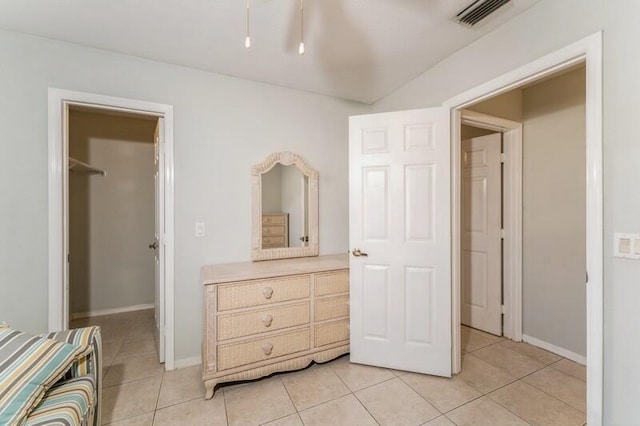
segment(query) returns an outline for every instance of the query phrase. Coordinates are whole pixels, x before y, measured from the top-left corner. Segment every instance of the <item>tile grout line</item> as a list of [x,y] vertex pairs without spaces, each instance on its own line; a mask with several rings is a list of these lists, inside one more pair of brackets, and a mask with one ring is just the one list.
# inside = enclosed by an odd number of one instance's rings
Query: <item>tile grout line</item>
[[[555,367],[552,366],[563,361],[575,362],[570,360],[566,358],[560,358],[562,359],[556,361],[551,364],[549,364],[549,367],[551,367],[566,374],[579,380],[586,383],[586,380],[583,380],[582,378],[568,372],[559,368]],[[581,366],[585,368],[587,367],[585,366]]]
[[[218,391],[222,391],[223,397],[223,401],[225,413],[225,422],[227,426],[229,426],[229,417],[227,407],[227,400],[226,393],[223,387]],[[215,384],[214,386],[214,392],[215,390]],[[213,399],[213,398],[214,397],[210,398]]]
[[152,426],[155,421],[156,414],[158,410],[158,404],[160,396],[164,382],[165,377],[163,372],[162,376],[158,390],[158,394],[156,398],[156,402],[154,408],[152,419]]
[[281,377],[277,377],[280,381],[288,396],[291,403],[294,408],[296,415],[297,413],[301,420],[302,422],[302,419],[299,413],[300,413],[295,403],[292,398],[290,393]]
[[525,378],[537,372],[543,370],[541,369],[522,378],[521,380],[526,384],[556,400],[557,400],[563,404],[577,411],[586,416],[586,412],[584,412],[574,407],[568,403],[542,389],[531,383],[529,383],[523,380]]
[[[473,399],[457,407],[450,410],[442,414],[449,420],[456,423],[446,415],[454,411],[482,398],[486,397],[486,398],[500,406],[528,425],[531,424],[525,420],[505,406],[496,401],[487,394],[484,394],[479,397]],[[509,386],[507,385],[502,387],[495,390],[490,393],[492,393],[504,387]],[[519,379],[509,384],[515,383],[521,379]]]
[[[355,391],[353,391],[336,371],[329,365],[328,366],[331,372],[341,381],[347,390],[349,390],[351,395],[353,395],[356,400],[365,410],[371,417],[374,421],[376,424],[380,426],[380,424],[373,414],[369,410],[356,395]],[[391,380],[393,379],[388,379]],[[380,382],[383,383],[385,382]]]
[[355,392],[352,392],[351,395],[353,395],[357,402],[361,405],[374,421],[376,424],[380,426],[380,422],[378,420],[374,415],[362,401],[360,400]]
[[[500,387],[490,392],[485,395],[493,401],[504,408],[508,411],[520,418],[517,414],[510,410],[510,409],[494,399],[488,394],[497,392],[499,390],[518,382],[521,382],[526,385],[530,386],[535,389],[545,394],[555,400],[567,406],[568,407],[586,415],[586,413],[581,412],[565,402],[554,396],[535,386],[524,381],[523,379],[532,375],[542,370],[548,366],[542,368],[532,372],[510,383]],[[523,419],[527,423],[527,422]]]
[[[472,389],[480,393],[480,395],[473,398],[469,400],[446,411],[442,411],[436,406],[434,402],[431,401],[427,398],[418,393],[410,384],[401,379],[402,382],[406,385],[419,396],[428,403],[432,406],[443,416],[452,411],[467,404],[480,398],[484,396],[480,391],[474,388],[469,385]],[[465,381],[461,379],[464,383],[468,385]],[[422,374],[420,373],[413,373],[416,374]],[[438,377],[436,376],[430,376],[433,377]]]
[[[505,349],[523,356],[544,365],[543,366],[519,378],[495,389],[489,392],[484,393],[467,382],[463,379],[461,380],[488,398],[528,424],[530,424],[508,408],[489,396],[489,394],[497,391],[520,381],[525,384],[528,385],[567,406],[583,414],[586,414],[567,403],[532,384],[528,383],[524,379],[540,371],[552,366],[554,364],[567,359],[563,357],[548,364],[539,361],[529,356],[509,348],[505,348]],[[472,354],[482,360],[497,368],[513,377],[509,372],[485,360],[472,353],[506,341],[504,339],[465,353]],[[444,413],[445,415],[456,409],[464,406],[480,398],[480,397],[469,401],[455,408]],[[557,370],[563,373],[580,380],[580,379],[568,373],[561,370]]]

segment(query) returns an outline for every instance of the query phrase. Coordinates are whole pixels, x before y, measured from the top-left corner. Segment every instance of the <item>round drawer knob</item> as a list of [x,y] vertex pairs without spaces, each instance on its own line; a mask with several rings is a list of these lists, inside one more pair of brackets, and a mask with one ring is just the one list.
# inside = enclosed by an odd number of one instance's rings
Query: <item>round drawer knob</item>
[[272,315],[268,314],[266,314],[262,317],[262,321],[265,327],[269,327],[271,324],[273,320],[273,319]]
[[263,288],[262,292],[266,300],[267,299],[271,299],[271,298],[273,294],[273,288],[268,286],[267,286]]
[[272,352],[273,348],[273,344],[269,342],[264,342],[261,347],[265,355],[270,355]]

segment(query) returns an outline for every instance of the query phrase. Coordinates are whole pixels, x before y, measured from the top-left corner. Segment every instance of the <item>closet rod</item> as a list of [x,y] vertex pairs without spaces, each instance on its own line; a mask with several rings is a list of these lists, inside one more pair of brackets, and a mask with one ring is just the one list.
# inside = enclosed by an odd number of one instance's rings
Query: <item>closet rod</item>
[[80,172],[92,174],[99,174],[102,176],[106,176],[106,171],[92,166],[87,163],[81,161],[73,158],[69,156],[69,171]]

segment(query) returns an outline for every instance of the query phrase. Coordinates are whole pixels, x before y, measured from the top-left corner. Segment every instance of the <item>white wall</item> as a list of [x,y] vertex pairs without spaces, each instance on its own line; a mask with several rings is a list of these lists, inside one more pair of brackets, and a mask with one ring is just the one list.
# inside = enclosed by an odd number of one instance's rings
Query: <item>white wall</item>
[[[438,106],[444,101],[538,58],[561,48],[570,43],[595,33],[603,28],[604,0],[543,0],[495,30],[453,54],[393,93],[374,104],[374,112],[378,112]],[[610,0],[606,3],[619,3],[621,0]]]
[[640,59],[637,44],[640,39],[640,27],[636,18],[640,15],[640,3],[636,0],[606,0],[604,43],[604,242],[605,262],[604,266],[605,308],[604,332],[605,338],[605,370],[604,385],[606,425],[619,425],[640,424],[640,405],[638,401],[640,390],[640,317],[638,313],[638,302],[640,298],[640,262],[612,258],[613,232],[629,232],[640,233],[640,197],[637,192],[640,179],[640,144],[634,136],[637,132],[637,115],[640,110]]
[[[34,332],[46,331],[47,325],[48,241],[47,88],[54,87],[170,104],[174,106],[175,122],[175,343],[177,360],[199,356],[202,325],[202,290],[199,268],[206,264],[250,260],[251,240],[251,167],[274,151],[291,151],[302,155],[319,173],[320,225],[320,254],[344,252],[348,249],[348,116],[369,112],[370,108],[365,105],[239,79],[9,32],[0,32],[0,48],[3,58],[0,64],[0,121],[3,165],[0,174],[0,317],[19,329]],[[206,237],[194,237],[195,221],[206,222]]]
[[523,333],[586,357],[586,291],[585,282],[586,260],[586,182],[586,145],[585,72],[582,68],[522,90],[523,141]]
[[82,313],[154,303],[154,252],[147,247],[154,239],[155,208],[154,203],[154,151],[153,142],[156,121],[77,111],[71,111],[69,123],[69,147],[71,156],[107,171],[106,176],[70,172],[69,177],[70,313]]
[[604,299],[605,306],[604,333],[604,424],[619,426],[640,424],[640,405],[636,403],[640,391],[640,318],[637,314],[640,297],[640,262],[613,258],[613,232],[640,232],[640,197],[636,196],[636,186],[640,179],[640,145],[634,138],[637,111],[640,111],[640,56],[637,52],[637,42],[640,38],[640,27],[636,21],[640,11],[640,2],[632,0],[543,0],[530,9],[491,33],[452,55],[410,83],[374,105],[374,110],[378,112],[440,105],[444,101],[467,90],[600,30],[604,32]]

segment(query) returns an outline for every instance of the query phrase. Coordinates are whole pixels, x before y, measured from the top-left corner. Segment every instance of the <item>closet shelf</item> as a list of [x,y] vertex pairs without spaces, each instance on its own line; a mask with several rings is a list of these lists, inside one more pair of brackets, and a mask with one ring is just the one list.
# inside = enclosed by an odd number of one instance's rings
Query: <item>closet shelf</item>
[[86,173],[93,174],[99,174],[102,176],[106,176],[106,171],[92,166],[89,164],[73,158],[69,156],[69,171]]

